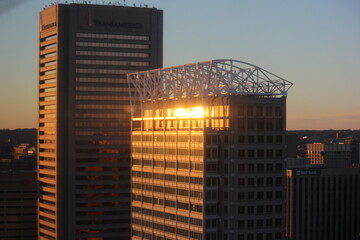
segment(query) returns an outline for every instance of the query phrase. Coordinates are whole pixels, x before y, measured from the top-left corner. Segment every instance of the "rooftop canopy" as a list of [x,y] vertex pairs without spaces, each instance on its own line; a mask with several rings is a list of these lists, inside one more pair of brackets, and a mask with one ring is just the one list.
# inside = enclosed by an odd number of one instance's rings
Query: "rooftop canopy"
[[202,97],[222,95],[244,95],[267,96],[286,96],[288,91],[293,84],[290,82],[255,65],[240,61],[227,59],[214,60],[172,67],[133,73],[128,74],[128,83],[135,87],[136,100],[141,101],[163,99]]

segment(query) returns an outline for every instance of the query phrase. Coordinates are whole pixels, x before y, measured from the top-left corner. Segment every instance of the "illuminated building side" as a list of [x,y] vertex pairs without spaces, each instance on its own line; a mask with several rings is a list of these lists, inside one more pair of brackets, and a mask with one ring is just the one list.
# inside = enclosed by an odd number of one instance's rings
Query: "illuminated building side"
[[324,164],[324,144],[320,143],[308,143],[307,146],[307,155],[310,161],[310,164]]
[[284,239],[285,159],[286,95],[291,83],[253,65],[233,60],[215,60],[206,62],[128,74],[129,84],[135,85],[135,92],[130,92],[133,106],[132,117],[132,205],[132,239],[264,239]]
[[162,67],[162,11],[154,8],[147,8],[82,4],[57,4],[40,12],[39,39],[39,108],[38,180],[40,186],[39,197],[39,239],[78,240],[97,240],[126,239],[130,237],[130,113],[128,87],[126,73]]

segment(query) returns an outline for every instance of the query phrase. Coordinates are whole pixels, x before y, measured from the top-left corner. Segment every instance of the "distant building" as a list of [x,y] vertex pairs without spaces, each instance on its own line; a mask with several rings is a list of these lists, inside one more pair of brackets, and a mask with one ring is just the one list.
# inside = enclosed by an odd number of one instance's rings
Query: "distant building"
[[[206,62],[136,73],[128,75],[129,82],[135,86],[134,107],[132,125],[132,239],[156,239],[257,240],[280,240],[284,238],[285,192],[285,172],[286,94],[292,84],[253,65],[233,60],[215,60]],[[263,80],[257,83],[251,80],[254,75]]]
[[0,162],[0,239],[32,240],[37,239],[37,176],[35,168],[35,159],[31,160],[27,159],[23,160],[2,159]]
[[286,183],[287,187],[286,230],[286,236],[288,240],[318,240],[322,239],[331,240],[358,240],[360,236],[360,168],[350,168],[344,169],[334,168],[330,169],[314,168],[292,168],[290,165],[287,170],[287,178]]
[[126,239],[130,237],[130,112],[128,87],[126,73],[162,67],[162,11],[154,8],[130,7],[107,5],[79,4],[55,4],[40,12],[39,37],[39,96],[38,173],[40,187],[39,198],[39,239],[56,240],[95,240]]
[[342,167],[347,168],[353,165],[358,165],[360,162],[359,156],[360,148],[360,143],[357,141],[353,141],[349,140],[342,143],[335,143],[329,144],[315,143],[307,144],[307,149],[308,157],[310,160],[310,164],[321,164],[327,167]]
[[307,156],[310,160],[310,164],[324,164],[324,144],[322,143],[308,143],[307,146]]
[[15,147],[14,148],[14,159],[20,159],[20,157],[27,156],[31,156],[35,154],[36,150],[29,144],[20,144],[19,146]]

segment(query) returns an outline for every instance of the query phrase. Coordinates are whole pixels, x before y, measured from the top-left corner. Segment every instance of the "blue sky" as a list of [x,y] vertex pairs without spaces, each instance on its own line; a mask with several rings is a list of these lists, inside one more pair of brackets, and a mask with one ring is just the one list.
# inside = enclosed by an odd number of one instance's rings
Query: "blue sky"
[[[170,0],[127,0],[127,4],[147,4],[164,10],[164,67],[222,58],[231,58],[255,64],[294,83],[289,92],[287,110],[288,120],[287,129],[360,129],[360,0],[303,0],[299,1],[287,0],[228,0],[224,1],[200,0],[195,1],[185,0],[180,1]],[[37,127],[37,80],[38,12],[52,1],[42,0],[0,0],[0,128],[16,128]]]

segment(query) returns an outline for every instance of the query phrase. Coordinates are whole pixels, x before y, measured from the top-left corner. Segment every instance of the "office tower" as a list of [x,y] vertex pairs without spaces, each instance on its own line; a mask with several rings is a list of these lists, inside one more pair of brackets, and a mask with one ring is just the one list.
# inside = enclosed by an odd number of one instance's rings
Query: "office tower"
[[37,177],[35,164],[36,160],[30,157],[31,158],[13,159],[0,159],[0,239],[32,240],[37,238],[37,184],[36,179]]
[[285,165],[286,95],[291,83],[256,66],[233,60],[215,60],[205,62],[128,74],[128,82],[136,87],[131,99],[133,108],[132,117],[132,239],[217,239],[232,240],[236,239],[253,240],[261,239],[266,240],[283,239],[284,233]]
[[287,184],[286,235],[288,240],[316,240],[320,239],[335,240],[358,240],[360,235],[360,208],[359,204],[360,200],[360,168],[301,168],[289,166],[287,170]]
[[40,12],[39,53],[39,155],[38,161],[40,190],[39,201],[39,239],[78,240],[125,239],[130,237],[130,115],[128,86],[125,73],[162,67],[162,11],[154,8],[148,8],[83,4],[57,4]]

